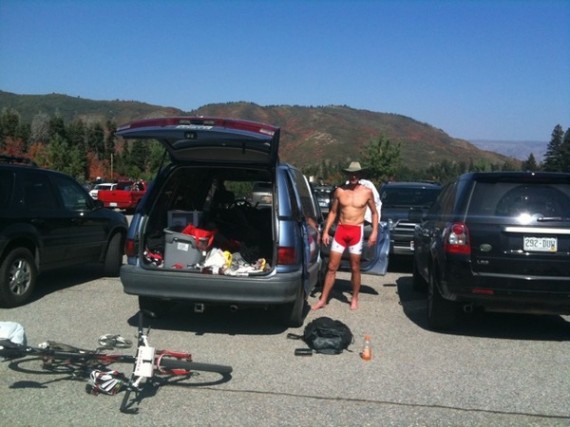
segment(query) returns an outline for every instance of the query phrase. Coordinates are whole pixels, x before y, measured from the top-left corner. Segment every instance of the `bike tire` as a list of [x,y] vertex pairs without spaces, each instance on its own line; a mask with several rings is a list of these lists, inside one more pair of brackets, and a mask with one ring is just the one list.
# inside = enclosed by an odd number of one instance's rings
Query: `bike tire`
[[[9,367],[17,372],[29,374],[67,374],[84,371],[87,376],[90,371],[94,369],[105,369],[110,365],[117,363],[123,363],[132,364],[136,360],[133,356],[120,354],[113,354],[99,353],[82,350],[56,350],[44,351],[36,349],[35,354],[26,356],[11,361]],[[43,363],[46,358],[53,358],[53,363],[47,366]]]
[[63,375],[61,374],[69,375],[80,372],[86,368],[83,365],[79,363],[55,364],[49,368],[45,368],[43,364],[43,358],[39,356],[37,357],[27,357],[10,361],[9,365],[10,369],[20,373],[39,375]]
[[160,367],[167,369],[183,369],[189,371],[200,371],[217,373],[221,375],[226,375],[230,374],[233,370],[231,366],[205,363],[193,362],[188,361],[169,358],[163,358],[160,363]]

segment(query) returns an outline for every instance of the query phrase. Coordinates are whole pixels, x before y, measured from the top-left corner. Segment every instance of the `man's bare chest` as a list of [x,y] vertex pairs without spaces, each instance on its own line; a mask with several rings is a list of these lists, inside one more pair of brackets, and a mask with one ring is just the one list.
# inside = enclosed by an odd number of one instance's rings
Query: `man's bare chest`
[[366,192],[355,190],[343,190],[339,195],[339,201],[341,206],[360,208],[366,205],[367,199]]

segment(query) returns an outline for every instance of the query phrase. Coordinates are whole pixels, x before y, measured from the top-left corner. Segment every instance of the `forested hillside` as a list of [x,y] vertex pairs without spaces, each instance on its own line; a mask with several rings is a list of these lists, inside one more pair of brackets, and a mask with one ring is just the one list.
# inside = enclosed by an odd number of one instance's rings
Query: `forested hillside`
[[[193,111],[185,112],[176,108],[156,106],[134,101],[97,101],[57,94],[43,95],[18,95],[0,91],[0,108],[2,112],[0,149],[29,152],[47,161],[45,146],[51,144],[54,136],[60,137],[54,144],[68,143],[72,147],[83,142],[86,147],[76,156],[85,156],[85,179],[91,179],[96,175],[109,175],[113,153],[115,173],[134,173],[140,169],[140,174],[151,174],[150,165],[141,164],[138,168],[127,168],[132,147],[126,146],[112,136],[116,126],[134,119],[174,115],[200,115],[238,118],[266,122],[282,128],[280,151],[281,158],[313,173],[326,176],[352,160],[360,160],[370,155],[371,146],[376,144],[375,150],[387,149],[396,150],[399,158],[398,171],[390,177],[403,178],[422,176],[428,168],[461,164],[461,170],[475,167],[479,169],[494,169],[518,164],[512,159],[493,152],[481,150],[464,140],[452,138],[442,130],[402,115],[359,110],[344,106],[294,106],[284,105],[262,106],[246,102],[238,102],[205,105]],[[137,157],[151,155],[153,149],[144,149]],[[432,169],[427,175],[431,178],[434,174]]]

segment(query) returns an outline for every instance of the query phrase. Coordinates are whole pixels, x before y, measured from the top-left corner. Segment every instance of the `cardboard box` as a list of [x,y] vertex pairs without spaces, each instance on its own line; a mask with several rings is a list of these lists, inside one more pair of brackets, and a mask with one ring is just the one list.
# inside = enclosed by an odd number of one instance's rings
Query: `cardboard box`
[[202,251],[198,250],[195,245],[195,240],[192,236],[167,229],[165,229],[165,247],[164,268],[176,268],[185,269],[193,266],[203,261],[203,256]]

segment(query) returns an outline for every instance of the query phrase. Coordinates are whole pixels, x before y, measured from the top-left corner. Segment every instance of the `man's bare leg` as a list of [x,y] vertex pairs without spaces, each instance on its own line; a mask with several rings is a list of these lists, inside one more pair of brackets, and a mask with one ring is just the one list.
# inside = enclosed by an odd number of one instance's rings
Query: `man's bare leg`
[[330,252],[329,258],[330,257],[327,271],[324,282],[323,289],[321,296],[318,302],[312,306],[312,310],[317,310],[322,308],[327,304],[330,293],[334,285],[336,277],[336,272],[340,264],[342,254],[335,252]]
[[359,306],[358,301],[359,293],[361,286],[360,258],[360,255],[350,254],[351,275],[352,289],[352,298],[350,308],[352,310],[357,310]]

